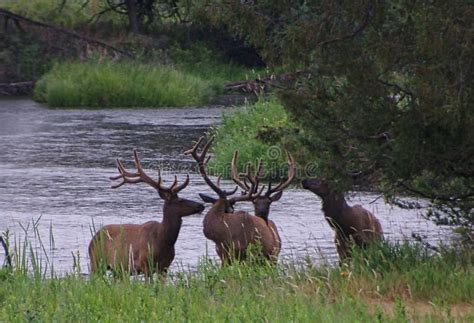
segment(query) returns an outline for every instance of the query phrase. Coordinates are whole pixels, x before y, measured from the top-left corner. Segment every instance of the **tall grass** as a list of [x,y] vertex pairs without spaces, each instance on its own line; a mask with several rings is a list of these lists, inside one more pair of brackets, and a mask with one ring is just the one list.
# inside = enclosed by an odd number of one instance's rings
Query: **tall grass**
[[[39,263],[37,249],[28,247],[36,245],[42,253],[47,249],[43,244],[26,239],[26,247],[14,248],[14,269],[0,269],[0,321],[168,321],[226,321],[327,322],[357,322],[389,321],[404,322],[408,320],[447,321],[461,319],[471,322],[474,317],[474,264],[473,251],[469,249],[443,249],[439,253],[431,254],[420,245],[404,243],[392,245],[385,242],[363,251],[353,250],[353,262],[339,267],[326,266],[315,268],[309,263],[300,263],[298,259],[275,266],[239,264],[223,267],[208,258],[203,257],[196,271],[182,271],[171,273],[165,278],[147,282],[124,275],[114,277],[97,275],[84,279],[74,271],[61,277],[54,275],[47,277],[35,272],[44,272],[44,268],[34,267]],[[34,270],[15,270],[16,265],[24,269],[28,267]],[[38,240],[38,236],[27,234],[34,240]],[[30,231],[37,231],[34,224]]]
[[184,74],[176,69],[170,67],[124,61],[120,62],[100,61],[84,63],[74,62],[56,64],[51,71],[46,74],[37,82],[34,92],[34,99],[54,107],[174,107],[206,104],[215,91],[208,81],[194,76]]

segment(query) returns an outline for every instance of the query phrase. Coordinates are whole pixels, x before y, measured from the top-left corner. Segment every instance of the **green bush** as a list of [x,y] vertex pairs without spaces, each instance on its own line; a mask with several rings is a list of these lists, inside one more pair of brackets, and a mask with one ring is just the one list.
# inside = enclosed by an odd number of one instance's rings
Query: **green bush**
[[37,82],[34,93],[34,99],[54,107],[175,107],[206,104],[215,91],[209,82],[200,78],[185,74],[176,69],[164,66],[120,61],[122,62],[98,61],[83,63],[75,62],[56,64],[50,72],[45,75]]
[[222,125],[212,129],[210,133],[216,137],[216,141],[213,147],[214,156],[209,165],[212,172],[221,175],[228,177],[230,174],[230,163],[234,150],[239,150],[238,168],[243,171],[247,162],[251,162],[255,165],[257,159],[261,158],[266,172],[267,177],[277,177],[279,172],[284,172],[286,164],[286,156],[284,149],[283,139],[280,132],[293,127],[292,123],[289,118],[282,105],[275,99],[272,98],[268,100],[263,99],[252,105],[239,108],[231,113],[224,114]]

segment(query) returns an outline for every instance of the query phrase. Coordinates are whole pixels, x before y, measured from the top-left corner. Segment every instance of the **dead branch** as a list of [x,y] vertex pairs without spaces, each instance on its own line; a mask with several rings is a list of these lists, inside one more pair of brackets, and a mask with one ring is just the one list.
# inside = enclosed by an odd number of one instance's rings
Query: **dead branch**
[[121,49],[115,47],[99,40],[86,36],[82,35],[70,30],[60,27],[55,26],[45,23],[33,20],[14,13],[4,9],[0,9],[0,16],[6,17],[5,19],[9,18],[17,22],[21,22],[30,25],[36,26],[57,32],[65,35],[69,37],[77,39],[88,43],[94,45],[110,50],[126,57],[133,58],[133,55],[130,53]]

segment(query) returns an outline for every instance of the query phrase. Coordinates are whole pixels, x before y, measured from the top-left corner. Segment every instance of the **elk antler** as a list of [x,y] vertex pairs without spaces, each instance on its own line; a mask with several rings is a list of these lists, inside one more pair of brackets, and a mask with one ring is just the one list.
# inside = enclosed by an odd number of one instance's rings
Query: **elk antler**
[[[238,156],[238,152],[239,151],[235,150],[233,156],[231,163],[231,177],[236,184],[246,192],[251,192],[251,200],[261,194],[264,188],[263,185],[259,192],[258,191],[259,179],[261,178],[262,168],[262,160],[259,158],[256,170],[255,175],[252,176],[251,171],[251,164],[247,163],[246,169],[246,173],[239,173],[236,165]],[[240,180],[240,176],[244,176],[244,181]],[[250,182],[250,185],[246,182]]]
[[[232,159],[231,166],[231,176],[234,182],[246,192],[251,190],[252,186],[254,187],[252,193],[252,198],[260,196],[264,188],[264,186],[258,191],[259,180],[262,178],[262,165],[261,158],[258,162],[255,175],[251,176],[250,167],[248,163],[247,166],[246,173],[238,173],[236,164],[238,155],[238,151],[235,151]],[[287,187],[292,181],[295,175],[296,171],[296,167],[293,158],[289,152],[287,152],[289,169],[288,170],[288,177],[286,181],[281,181],[275,188],[271,189],[271,181],[269,182],[267,192],[266,190],[265,196],[268,197],[274,193],[281,191]],[[241,181],[240,178],[243,174],[245,180]],[[246,181],[250,182],[250,186]]]
[[228,198],[226,197],[233,194],[238,190],[237,186],[233,191],[229,192],[224,191],[220,187],[220,176],[217,181],[217,184],[213,183],[211,179],[208,176],[206,172],[206,165],[212,156],[205,157],[211,145],[214,140],[213,136],[204,146],[200,154],[197,150],[205,138],[201,136],[192,148],[184,152],[185,155],[191,155],[195,159],[198,164],[199,171],[201,175],[207,184],[213,191],[217,193],[220,198]]
[[145,173],[142,167],[138,157],[138,152],[134,149],[134,161],[137,172],[130,172],[126,170],[121,160],[117,159],[117,167],[120,175],[114,176],[109,178],[112,180],[122,179],[121,183],[111,186],[115,189],[127,183],[131,184],[140,183],[142,182],[147,184],[158,190],[163,191],[168,191],[174,194],[176,194],[183,189],[189,184],[189,175],[187,175],[185,182],[178,186],[177,176],[175,176],[174,181],[170,187],[165,187],[162,182],[161,173],[160,169],[158,167],[158,181],[154,180]]
[[280,182],[276,187],[272,189],[271,186],[271,182],[269,182],[268,189],[265,194],[266,197],[268,197],[272,194],[283,190],[288,186],[290,185],[295,176],[296,172],[296,165],[293,158],[291,154],[287,151],[288,163],[288,176],[286,181],[280,181]]

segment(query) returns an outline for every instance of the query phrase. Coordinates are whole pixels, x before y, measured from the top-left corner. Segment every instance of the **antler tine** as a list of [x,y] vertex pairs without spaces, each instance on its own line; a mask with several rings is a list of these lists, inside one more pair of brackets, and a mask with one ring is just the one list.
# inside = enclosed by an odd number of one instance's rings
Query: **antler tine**
[[210,146],[214,140],[213,136],[205,145],[202,150],[200,154],[197,151],[200,145],[205,138],[201,136],[194,146],[190,149],[184,152],[185,155],[191,155],[195,159],[198,164],[198,168],[201,175],[205,181],[208,186],[217,193],[220,198],[226,198],[227,194],[225,191],[221,190],[219,186],[213,183],[211,179],[208,176],[206,172],[206,165],[210,158],[210,156],[206,157],[207,151],[209,150]]
[[139,175],[138,173],[134,173],[127,171],[123,163],[120,159],[116,159],[117,167],[121,175],[119,175],[120,177],[124,176],[129,177],[138,177]]
[[281,191],[290,185],[296,174],[296,166],[293,158],[291,154],[287,151],[288,161],[288,176],[286,181],[281,181],[275,188],[270,190],[270,187],[268,193],[269,195],[273,193]]
[[121,160],[117,159],[116,158],[117,168],[120,174],[119,175],[110,177],[111,180],[123,179],[122,180],[119,184],[113,185],[110,187],[114,189],[119,187],[125,184],[126,183],[137,183],[141,180],[139,178],[131,179],[134,177],[138,177],[139,175],[135,173],[128,172],[125,168]]
[[[234,197],[229,200],[232,203],[243,201],[247,201],[251,200],[255,197],[254,192],[256,192],[257,187],[258,183],[254,182],[251,181],[251,185],[249,189],[245,190],[245,194],[244,194],[240,196]],[[261,192],[260,190],[260,192],[259,195]]]
[[[204,157],[207,153],[209,149],[215,138],[213,135],[205,145],[201,153],[201,157],[202,156]],[[209,156],[206,162],[210,159],[210,156]]]
[[175,174],[173,183],[170,188],[171,190],[175,188],[177,185],[178,184],[177,175],[176,176]]
[[204,137],[200,137],[195,143],[191,149],[185,151],[184,154],[187,155],[191,154],[194,157],[196,154],[197,150],[201,143],[204,139]]
[[231,177],[234,182],[242,189],[245,191],[246,191],[250,188],[246,183],[241,181],[240,179],[240,175],[237,168],[236,164],[238,156],[238,150],[235,150],[232,158],[231,165]]
[[116,160],[117,164],[117,168],[120,174],[121,175],[114,176],[109,178],[112,180],[122,179],[122,182],[118,184],[112,186],[112,188],[117,188],[121,186],[126,183],[133,184],[143,182],[148,184],[156,189],[161,189],[160,185],[161,181],[157,182],[148,176],[146,174],[143,170],[141,164],[139,160],[137,151],[134,149],[134,160],[137,171],[136,173],[131,172],[127,171],[122,161],[118,159]]
[[176,194],[183,189],[189,184],[190,179],[188,174],[187,173],[186,179],[182,184],[178,185],[173,188],[172,187],[172,191]]
[[272,189],[271,188],[272,184],[271,181],[271,177],[268,184],[268,188],[265,194],[265,196],[269,197],[272,193]]

